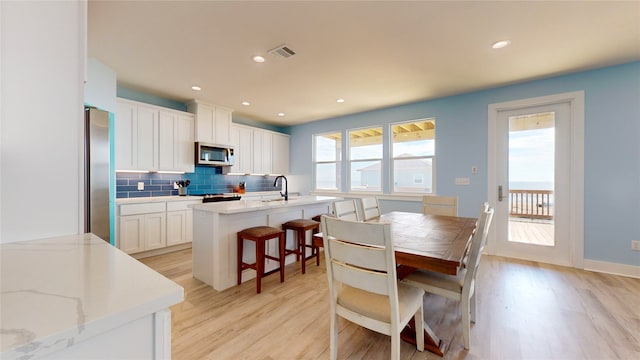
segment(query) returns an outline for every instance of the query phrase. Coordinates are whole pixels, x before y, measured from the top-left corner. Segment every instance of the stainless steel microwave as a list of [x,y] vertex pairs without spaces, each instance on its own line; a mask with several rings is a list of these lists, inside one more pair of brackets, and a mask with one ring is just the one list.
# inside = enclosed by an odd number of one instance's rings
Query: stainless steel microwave
[[196,165],[223,166],[230,166],[234,165],[234,148],[231,146],[227,146],[197,142],[196,141],[195,149]]

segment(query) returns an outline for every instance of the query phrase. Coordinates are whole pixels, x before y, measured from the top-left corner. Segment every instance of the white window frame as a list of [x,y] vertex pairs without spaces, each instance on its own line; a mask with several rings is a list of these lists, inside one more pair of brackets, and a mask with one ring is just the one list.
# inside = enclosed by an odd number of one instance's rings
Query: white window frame
[[[384,140],[384,133],[385,129],[384,125],[372,125],[368,126],[358,128],[347,129],[344,135],[346,139],[345,156],[347,163],[347,190],[350,193],[382,194],[384,191],[384,185],[383,181],[385,176],[385,171],[386,167],[384,163],[384,142],[382,139],[380,144],[382,147],[382,153],[380,158],[373,158],[353,160],[351,158],[351,139],[350,132],[355,131],[369,129],[380,128],[382,132],[381,136]],[[370,161],[380,161],[380,189],[375,191],[370,191],[352,188],[352,180],[351,176],[353,163],[367,162]]]
[[[344,157],[344,149],[342,145],[342,141],[345,135],[343,131],[330,131],[317,134],[313,134],[312,138],[312,142],[313,150],[312,148],[313,178],[313,185],[314,191],[323,192],[341,192],[341,183],[342,179],[340,175],[342,172],[342,165]],[[332,161],[317,161],[317,146],[317,138],[326,135],[331,134],[335,134],[340,132],[341,136],[340,143],[340,148],[337,152],[338,160]],[[331,164],[336,163],[336,189],[330,189],[318,188],[317,179],[317,164]]]
[[[432,155],[405,157],[396,157],[394,151],[393,126],[418,122],[421,121],[432,121],[436,123],[436,117],[431,117],[427,118],[417,119],[412,120],[389,123],[387,131],[389,131],[389,166],[390,170],[388,175],[390,180],[390,194],[419,194],[421,195],[436,194],[436,157],[437,155],[435,146],[437,139],[436,129],[434,129],[434,134],[433,138],[434,144],[434,154]],[[395,191],[395,168],[396,160],[410,160],[415,159],[419,160],[426,159],[431,159],[432,169],[431,173],[432,181],[431,192],[423,191]],[[424,184],[424,177],[422,182]]]

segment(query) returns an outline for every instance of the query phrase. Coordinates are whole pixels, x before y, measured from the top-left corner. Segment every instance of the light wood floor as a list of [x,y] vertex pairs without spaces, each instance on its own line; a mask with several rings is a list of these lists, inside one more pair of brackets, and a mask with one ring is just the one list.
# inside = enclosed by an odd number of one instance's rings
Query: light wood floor
[[522,219],[509,219],[509,240],[524,243],[540,245],[553,246],[554,244],[554,225],[550,222],[539,222],[529,221]]
[[[447,342],[447,359],[640,359],[640,279],[635,279],[484,255],[478,274],[478,310],[477,323],[471,327],[471,351],[463,349],[458,306],[456,302],[433,295],[424,296],[425,319],[437,334]],[[298,264],[289,265],[286,270],[286,280],[281,285],[276,274],[264,278],[262,294],[255,294],[255,279],[219,293],[191,276],[191,248],[178,252],[140,260],[185,288],[185,301],[172,307],[172,353],[174,359],[328,359],[329,336],[328,293],[324,261],[319,268],[309,260],[305,276],[300,273]],[[340,319],[339,359],[388,359],[390,351],[389,338]],[[413,346],[402,343],[401,359],[442,359],[432,354],[417,352]]]

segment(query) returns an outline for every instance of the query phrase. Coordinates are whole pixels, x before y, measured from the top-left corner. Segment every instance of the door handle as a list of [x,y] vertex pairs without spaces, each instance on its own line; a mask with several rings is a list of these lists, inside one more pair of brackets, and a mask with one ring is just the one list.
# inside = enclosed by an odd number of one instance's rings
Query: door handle
[[498,201],[503,201],[503,187],[504,186],[500,185],[498,187]]

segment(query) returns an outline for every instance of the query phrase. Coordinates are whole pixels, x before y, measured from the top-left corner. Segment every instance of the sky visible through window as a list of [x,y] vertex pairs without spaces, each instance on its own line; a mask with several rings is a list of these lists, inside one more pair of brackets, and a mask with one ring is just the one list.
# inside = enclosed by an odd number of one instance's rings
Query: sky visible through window
[[[546,190],[553,190],[554,174],[555,132],[555,128],[550,128],[521,131],[512,131],[509,135],[509,181],[511,189]],[[524,186],[528,186],[528,188],[521,188]]]

